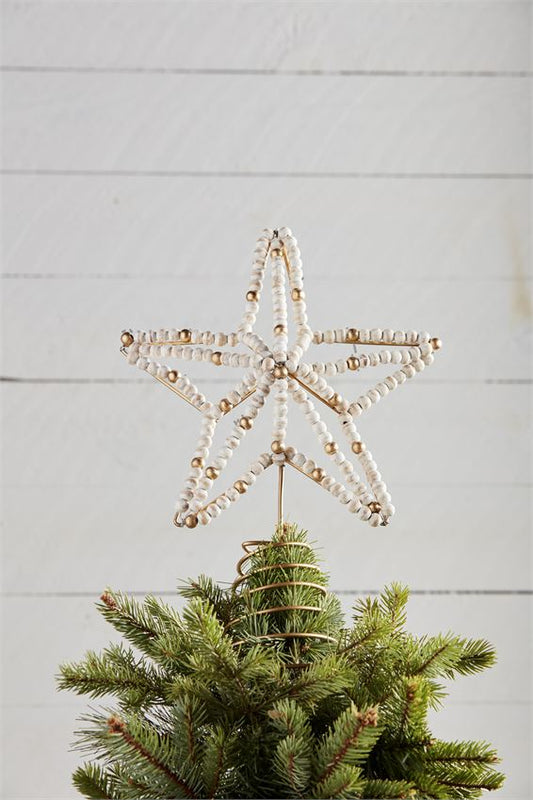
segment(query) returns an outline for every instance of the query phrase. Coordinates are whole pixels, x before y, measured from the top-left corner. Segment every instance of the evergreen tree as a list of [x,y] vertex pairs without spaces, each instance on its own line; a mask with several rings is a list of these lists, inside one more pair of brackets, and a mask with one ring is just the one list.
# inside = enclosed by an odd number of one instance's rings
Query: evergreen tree
[[446,693],[441,680],[482,671],[493,663],[496,655],[488,642],[449,635],[416,638],[404,630],[408,589],[394,584],[376,598],[356,602],[351,627],[345,629],[338,599],[327,590],[328,581],[304,532],[281,525],[270,542],[258,543],[239,563],[239,576],[232,589],[224,590],[204,576],[180,589],[189,602],[181,613],[150,595],[142,603],[109,589],[102,595],[99,611],[126,641],[61,667],[58,687],[96,698],[114,696],[117,705],[85,715],[76,745],[92,759],[74,772],[74,786],[88,798],[387,798],[473,798],[502,785],[503,776],[495,771],[496,753],[485,741],[439,741],[432,736],[427,723],[428,710],[438,708]]

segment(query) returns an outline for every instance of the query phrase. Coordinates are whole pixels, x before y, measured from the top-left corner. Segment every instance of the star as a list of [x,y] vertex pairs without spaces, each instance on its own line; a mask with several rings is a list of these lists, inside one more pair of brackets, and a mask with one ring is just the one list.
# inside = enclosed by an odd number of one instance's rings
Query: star
[[[283,468],[288,465],[308,477],[335,496],[350,512],[372,526],[388,524],[395,510],[389,493],[371,453],[359,434],[355,421],[371,407],[432,363],[442,343],[425,332],[344,327],[323,331],[314,331],[308,326],[300,249],[289,228],[276,230],[264,229],[256,243],[244,314],[235,332],[219,333],[188,329],[163,329],[158,331],[124,330],[121,336],[121,351],[129,363],[147,372],[199,411],[202,417],[199,440],[190,463],[189,474],[177,502],[174,524],[190,528],[208,524],[251,488],[261,474],[273,464],[279,467],[279,519],[282,515]],[[209,493],[246,434],[251,428],[270,394],[274,399],[272,443],[229,488],[209,500]],[[159,361],[167,358],[208,362],[214,366],[242,369],[245,373],[233,390],[217,402],[209,401],[185,375]],[[323,468],[287,443],[288,398],[301,406],[326,455],[342,475],[343,482],[338,481]],[[352,402],[342,397],[330,386],[330,379],[347,371],[359,372],[383,364],[392,364],[392,373]],[[254,330],[267,263],[271,266],[273,313],[273,340],[270,346]],[[341,344],[353,346],[352,354],[333,361],[303,361],[310,344]],[[320,415],[315,401],[324,405],[338,417],[351,454],[357,459],[355,465],[342,451]],[[238,408],[233,429],[214,458],[210,456],[214,433],[220,420]],[[296,335],[289,342],[286,276]],[[378,346],[383,349],[366,353],[356,351],[356,345]],[[241,345],[248,349],[244,352],[219,348],[234,348]]]

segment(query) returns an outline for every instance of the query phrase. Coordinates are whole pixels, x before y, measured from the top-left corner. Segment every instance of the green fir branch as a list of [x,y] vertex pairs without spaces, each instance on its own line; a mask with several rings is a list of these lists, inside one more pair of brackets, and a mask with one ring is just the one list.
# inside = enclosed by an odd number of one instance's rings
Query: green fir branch
[[90,727],[78,731],[76,746],[78,750],[89,752],[108,765],[117,765],[129,782],[145,781],[150,779],[154,787],[159,793],[154,796],[163,798],[170,797],[196,798],[195,787],[189,785],[173,767],[177,763],[176,754],[171,737],[165,732],[160,732],[145,719],[134,713],[123,716],[110,712],[98,714],[86,715],[83,720],[90,723]]
[[274,758],[274,768],[282,791],[290,797],[302,797],[311,779],[312,759],[312,729],[307,714],[294,700],[285,699],[277,702],[268,714],[274,729],[283,737],[276,746]]
[[349,632],[344,632],[344,638],[339,644],[338,652],[342,654],[352,650],[373,644],[390,635],[394,629],[392,625],[388,619],[384,619],[380,611],[376,612],[376,608],[371,608],[368,614],[364,614]]
[[115,791],[115,784],[112,773],[108,770],[104,769],[101,765],[93,763],[86,763],[76,769],[72,777],[73,784],[76,789],[87,798],[91,800],[115,800],[118,796]]
[[340,766],[330,775],[314,787],[312,792],[311,797],[320,800],[324,800],[324,798],[349,798],[360,797],[364,786],[364,782],[359,768],[344,764]]
[[97,606],[99,610],[107,621],[133,645],[146,655],[168,666],[168,659],[165,659],[165,649],[162,643],[169,641],[173,643],[173,647],[183,639],[183,630],[176,612],[150,596],[142,604],[124,594],[107,589],[101,596],[101,601]]
[[404,673],[411,676],[422,675],[428,678],[433,678],[450,675],[461,657],[462,651],[460,638],[449,634],[418,638],[408,637],[407,644],[408,655]]
[[272,672],[272,680],[266,683],[264,698],[253,710],[259,711],[269,707],[274,703],[284,699],[297,700],[300,705],[312,711],[324,701],[339,695],[347,698],[346,688],[350,681],[351,675],[346,662],[333,654],[329,654],[319,661],[310,663],[306,669],[299,671],[295,677],[289,669],[283,670],[277,674]]
[[447,633],[447,634],[417,639],[413,637],[408,637],[406,670],[406,674],[413,675],[424,675],[430,678],[443,677],[453,678],[458,674],[466,675],[480,671],[492,665],[495,661],[495,650],[484,640],[469,640]]
[[228,712],[232,714],[231,708],[229,709],[226,701],[221,697],[219,692],[212,690],[211,686],[191,675],[180,675],[172,678],[166,688],[165,697],[165,702],[173,706],[178,701],[187,696],[194,697],[206,707],[210,721],[217,724],[228,719]]
[[406,619],[406,608],[410,593],[409,588],[401,584],[393,582],[390,586],[385,587],[379,598],[379,605],[384,615],[390,622],[397,632],[405,625]]
[[173,741],[176,748],[176,755],[179,763],[193,766],[197,764],[202,757],[203,739],[203,728],[207,722],[207,709],[199,698],[190,694],[185,694],[178,698],[171,710],[170,726],[172,731]]
[[428,707],[434,710],[438,710],[442,707],[444,699],[448,696],[448,692],[445,686],[433,680],[427,680],[428,688]]
[[317,783],[322,784],[329,778],[336,769],[344,765],[357,766],[363,764],[382,732],[378,724],[378,716],[376,708],[370,708],[360,712],[353,703],[349,708],[344,711],[334,723],[329,733],[325,735],[317,748],[316,755],[316,761]]
[[495,750],[486,742],[465,741],[444,742],[438,740],[434,740],[431,747],[427,750],[426,759],[428,774],[445,787],[449,793],[450,797],[477,797],[482,790],[493,790],[501,787],[505,777],[495,770],[493,765],[499,762]]
[[429,682],[421,676],[401,676],[387,699],[381,707],[381,717],[387,729],[386,742],[395,744],[404,742],[411,743],[425,742],[428,738],[427,725],[426,723],[431,689]]
[[234,607],[240,605],[240,599],[236,596],[232,599],[231,595],[218,586],[215,581],[204,575],[200,575],[196,580],[190,579],[182,586],[178,587],[178,593],[183,597],[189,600],[198,599],[208,603],[212,606],[218,619],[225,625],[229,622],[233,615]]
[[491,791],[499,789],[502,785],[505,779],[502,774],[494,771],[482,770],[474,770],[465,768],[454,768],[446,770],[435,770],[433,775],[435,779],[445,790],[449,798],[479,797],[482,791]]
[[494,764],[500,762],[495,749],[489,743],[481,741],[456,741],[448,742],[440,740],[432,740],[431,745],[427,752],[427,761],[443,763],[451,762],[458,763],[466,763],[471,762],[485,764]]
[[236,670],[238,663],[237,655],[231,640],[225,633],[224,626],[219,622],[213,607],[207,602],[196,599],[192,599],[184,611],[183,620],[190,638],[191,648],[190,660],[199,669],[203,658],[207,662],[209,669]]
[[209,798],[224,797],[233,797],[238,785],[241,757],[237,745],[237,734],[235,730],[226,730],[223,726],[216,725],[210,728],[205,740],[202,770],[202,778],[205,789],[205,797]]
[[490,643],[482,639],[460,639],[462,650],[462,654],[456,663],[449,677],[454,677],[456,673],[462,675],[468,675],[477,673],[493,666],[496,662],[496,652]]
[[159,775],[164,778],[170,790],[178,790],[181,797],[192,798],[197,797],[194,789],[185,782],[170,766],[175,760],[172,755],[168,739],[141,721],[131,717],[128,725],[117,716],[112,716],[107,721],[109,737],[119,740],[125,744],[123,749],[120,744],[116,753],[121,753],[123,758],[132,762],[128,765],[141,773],[139,777],[144,778],[152,767],[155,777]]
[[274,772],[278,779],[285,796],[303,798],[305,793],[311,778],[312,752],[309,739],[294,734],[290,734],[280,741],[276,747],[273,762]]
[[[416,638],[405,630],[408,589],[394,583],[377,598],[356,602],[352,628],[345,630],[338,598],[326,592],[327,574],[314,569],[318,562],[315,551],[307,547],[306,533],[291,526],[278,526],[272,547],[265,544],[247,560],[245,568],[256,572],[236,588],[224,589],[202,576],[181,590],[188,603],[182,613],[151,595],[141,602],[109,590],[102,595],[100,611],[129,644],[111,645],[100,653],[88,652],[82,661],[61,666],[58,687],[93,697],[116,695],[119,709],[90,713],[77,737],[77,748],[97,762],[81,765],[73,775],[74,784],[85,797],[115,800],[252,797],[333,798],[474,798],[501,785],[504,777],[494,769],[498,759],[493,748],[484,742],[440,741],[433,738],[427,724],[428,709],[439,707],[446,693],[443,680],[480,671],[495,662],[495,652],[485,640],[471,640],[449,634]],[[303,631],[328,636],[333,640],[272,636]],[[264,581],[291,585],[260,589]],[[319,584],[320,588],[299,585],[301,581]]]
[[144,599],[144,607],[153,620],[157,621],[159,634],[172,632],[178,635],[182,632],[182,624],[180,615],[178,610],[153,595],[147,595]]
[[272,708],[268,711],[268,716],[274,729],[282,736],[295,736],[310,737],[311,735],[310,722],[307,714],[301,706],[293,699],[284,699],[276,702]]
[[145,661],[136,658],[132,650],[124,648],[122,644],[112,644],[99,655],[91,651],[87,652],[83,661],[76,663],[61,664],[58,680],[58,688],[74,691],[78,694],[86,694],[93,698],[115,695],[128,707],[135,707],[163,701],[165,691],[163,678],[153,666]]
[[407,781],[380,779],[370,779],[365,781],[362,797],[367,798],[372,798],[372,800],[402,800],[416,797],[416,788],[411,782]]
[[423,772],[420,768],[420,763],[411,770],[413,774],[410,778],[415,788],[415,797],[421,800],[450,800],[450,796],[447,789],[436,781],[433,777]]

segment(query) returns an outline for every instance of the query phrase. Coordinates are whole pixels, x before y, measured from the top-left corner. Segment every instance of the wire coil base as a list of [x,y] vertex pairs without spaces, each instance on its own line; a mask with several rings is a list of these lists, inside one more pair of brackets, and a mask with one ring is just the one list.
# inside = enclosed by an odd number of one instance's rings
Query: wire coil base
[[[338,639],[320,630],[320,623],[314,631],[313,624],[302,627],[302,615],[321,615],[324,611],[323,602],[328,594],[327,588],[321,583],[312,579],[308,572],[317,573],[317,577],[322,574],[320,567],[310,561],[305,560],[305,554],[313,552],[313,548],[305,542],[283,538],[288,526],[283,524],[281,538],[277,540],[249,540],[241,543],[245,554],[236,565],[237,576],[231,588],[241,596],[248,607],[245,612],[227,623],[226,630],[237,627],[236,633],[238,638],[233,644],[239,646],[251,640],[287,642],[295,660],[286,664],[292,668],[308,668],[309,664],[300,660],[299,656],[309,650],[313,642],[336,645]],[[264,618],[271,614],[275,615],[272,621],[276,631],[260,632],[261,628],[247,638],[239,637],[238,626],[252,618]],[[270,592],[277,594],[276,602],[270,604],[265,600],[266,606],[253,607],[251,600],[258,595],[263,601],[263,592],[267,597]],[[300,602],[294,601],[293,593],[300,587],[310,595]],[[276,580],[264,579],[263,575],[277,571]],[[299,548],[303,557],[295,559],[293,548]],[[273,553],[273,563],[265,563]]]

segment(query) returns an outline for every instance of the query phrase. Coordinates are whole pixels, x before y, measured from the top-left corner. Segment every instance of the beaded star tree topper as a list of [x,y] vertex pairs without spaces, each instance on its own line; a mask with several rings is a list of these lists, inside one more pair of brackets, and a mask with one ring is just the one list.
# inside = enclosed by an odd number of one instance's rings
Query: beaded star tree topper
[[[356,428],[355,420],[372,405],[432,363],[441,341],[425,332],[346,328],[315,332],[308,326],[300,251],[289,228],[265,229],[256,243],[244,314],[236,332],[226,334],[195,330],[123,331],[121,350],[130,364],[146,371],[198,410],[202,416],[199,441],[190,464],[189,475],[177,503],[174,524],[191,528],[207,524],[249,489],[266,469],[274,464],[278,466],[278,521],[282,520],[283,477],[286,464],[305,475],[330,492],[352,513],[372,526],[387,525],[394,512],[391,497],[372,457]],[[271,391],[274,397],[273,435],[270,447],[258,456],[238,481],[212,499],[208,499],[210,491],[262,408]],[[218,402],[208,401],[187,376],[157,361],[169,357],[191,361],[206,361],[216,366],[245,369],[244,375],[234,389]],[[339,469],[346,485],[337,481],[313,461],[287,443],[288,396],[301,406],[326,455]],[[383,364],[394,364],[397,369],[353,402],[343,398],[330,386],[329,379],[348,370],[357,371]],[[273,342],[270,346],[254,330],[267,261],[271,264],[273,309]],[[307,363],[303,358],[311,343],[387,346],[378,352],[351,354],[337,360]],[[362,480],[319,415],[312,398],[325,405],[338,416],[342,431],[367,481]],[[210,455],[213,437],[218,421],[241,405],[232,431],[214,459]],[[285,272],[288,278],[296,334],[293,342],[289,343]],[[250,353],[213,349],[245,345]]]

